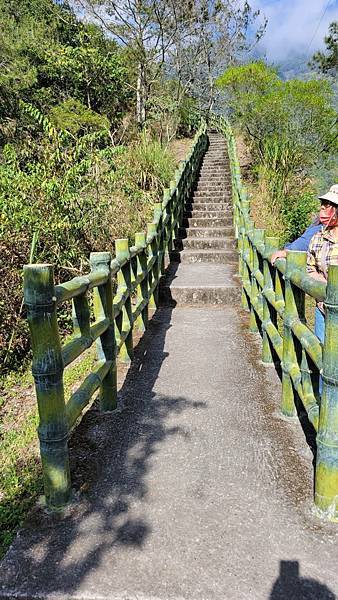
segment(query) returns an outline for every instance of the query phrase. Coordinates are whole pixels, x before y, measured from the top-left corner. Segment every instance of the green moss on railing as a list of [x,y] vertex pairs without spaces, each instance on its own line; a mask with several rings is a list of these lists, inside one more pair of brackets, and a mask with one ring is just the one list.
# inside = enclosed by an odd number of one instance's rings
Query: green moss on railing
[[[330,266],[327,285],[311,278],[306,271],[306,252],[288,251],[286,259],[278,259],[272,267],[270,260],[271,255],[278,246],[278,239],[266,236],[264,231],[256,229],[250,214],[250,202],[242,183],[234,136],[228,123],[224,118],[211,115],[210,122],[227,140],[231,171],[234,213],[234,222],[239,254],[239,273],[242,280],[242,307],[250,312],[250,331],[260,331],[262,338],[262,360],[266,363],[279,363],[282,370],[282,392],[281,411],[285,418],[296,418],[295,397],[299,397],[317,434],[317,451],[315,475],[315,505],[320,516],[338,522],[338,266]],[[325,340],[323,346],[306,323],[305,312],[305,294],[325,303]],[[319,377],[321,373],[323,381],[323,390],[320,398],[319,391]],[[281,332],[277,322],[283,320],[283,331]]]
[[[130,247],[127,239],[115,240],[115,258],[108,252],[91,253],[91,272],[86,276],[75,278],[63,284],[55,286],[52,265],[31,264],[24,267],[24,294],[32,342],[33,358],[33,370],[39,413],[39,435],[46,504],[51,509],[59,509],[70,502],[72,495],[68,451],[68,440],[70,432],[83,410],[91,400],[95,392],[99,390],[101,411],[113,411],[116,407],[117,390],[116,369],[116,359],[128,363],[133,358],[133,331],[143,332],[148,325],[148,310],[158,307],[159,282],[183,220],[184,205],[192,191],[201,161],[208,144],[206,124],[202,123],[187,159],[183,161],[170,184],[170,189],[165,190],[162,202],[155,205],[153,220],[147,227],[147,232],[138,232],[135,237],[135,245]],[[97,347],[97,363],[66,403],[64,389],[64,367],[72,362],[94,343]],[[57,316],[59,304],[69,299],[73,302],[74,335],[62,345],[60,340]],[[94,323],[91,322],[91,313],[87,295],[89,290],[93,290]],[[113,282],[116,292],[113,297]]]

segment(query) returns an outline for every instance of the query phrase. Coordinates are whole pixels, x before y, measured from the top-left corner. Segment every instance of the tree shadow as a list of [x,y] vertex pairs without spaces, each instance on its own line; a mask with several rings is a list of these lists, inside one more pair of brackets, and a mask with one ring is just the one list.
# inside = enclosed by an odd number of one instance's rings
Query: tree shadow
[[184,443],[189,443],[189,433],[172,419],[185,411],[205,408],[205,403],[192,401],[187,398],[163,395],[154,392],[154,385],[168,354],[165,350],[165,338],[171,322],[172,308],[163,308],[157,310],[135,351],[135,356],[119,395],[118,409],[113,413],[102,413],[95,404],[85,415],[70,441],[72,481],[78,501],[69,509],[62,514],[48,514],[40,508],[35,509],[6,556],[0,569],[0,579],[5,597],[45,597],[56,592],[66,594],[74,593],[86,577],[100,565],[106,553],[123,546],[141,550],[151,535],[156,535],[145,512],[135,514],[132,503],[146,498],[149,491],[146,476],[151,471],[153,459],[168,438],[180,436]]
[[301,577],[299,574],[299,561],[288,561],[280,560],[280,572],[279,576],[274,584],[269,597],[269,600],[336,600],[336,596],[327,586],[314,579]]

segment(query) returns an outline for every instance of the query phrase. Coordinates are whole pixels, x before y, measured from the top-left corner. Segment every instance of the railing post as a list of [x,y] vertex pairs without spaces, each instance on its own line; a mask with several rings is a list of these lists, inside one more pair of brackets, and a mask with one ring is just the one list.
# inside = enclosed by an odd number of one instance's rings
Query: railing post
[[134,324],[136,330],[141,333],[144,332],[148,325],[148,273],[147,266],[146,243],[146,236],[144,232],[139,232],[135,234],[135,245],[138,249],[142,247],[142,251],[137,256],[137,276],[143,276],[142,281],[137,286],[137,305],[145,301],[146,303],[141,313],[137,318]]
[[325,336],[323,352],[323,389],[320,410],[317,440],[317,450],[315,484],[315,503],[321,515],[333,521],[338,521],[338,342],[338,266],[330,266],[328,272],[328,278],[326,299],[324,303],[326,312],[325,325]]
[[79,336],[90,337],[90,310],[88,300],[85,294],[73,298],[72,303],[72,308],[73,330],[74,335]]
[[122,310],[122,321],[121,325],[123,333],[124,332],[128,331],[125,341],[120,349],[119,357],[121,362],[129,364],[133,357],[133,319],[130,293],[131,289],[131,270],[129,246],[128,239],[116,239],[115,243],[116,259],[123,264],[122,265],[118,272],[117,277],[118,287],[120,291],[125,291],[128,295]]
[[100,406],[102,411],[111,411],[116,408],[117,398],[117,380],[116,357],[116,344],[114,326],[112,284],[110,263],[111,265],[111,254],[108,252],[93,252],[90,256],[91,271],[99,271],[103,270],[107,275],[107,282],[93,290],[94,302],[94,314],[97,321],[108,317],[110,324],[108,328],[100,337],[96,342],[98,359],[111,362],[111,366],[102,383],[100,389]]
[[288,251],[286,260],[285,283],[285,302],[284,321],[282,375],[282,399],[281,412],[285,417],[294,418],[297,414],[294,399],[294,387],[291,376],[292,372],[296,377],[297,365],[297,358],[295,344],[292,329],[293,322],[299,318],[299,313],[303,319],[304,311],[304,293],[298,287],[293,285],[291,281],[292,272],[295,270],[301,270],[305,271],[306,265],[306,252]]
[[[266,325],[271,321],[277,329],[277,313],[263,295],[263,329],[262,352],[262,363],[271,364],[274,362],[273,357],[273,346],[266,331]],[[266,291],[270,290],[274,293],[274,289],[272,273],[273,268],[267,258],[264,258],[263,266],[264,282],[264,288]],[[278,248],[278,238],[270,236],[265,236],[265,254],[269,254]]]
[[158,282],[162,272],[163,274],[165,269],[164,266],[164,239],[163,216],[162,203],[156,203],[154,206],[154,223],[156,223],[158,236],[157,243],[158,260],[157,261],[157,278]]
[[43,474],[45,498],[48,507],[56,509],[64,506],[71,500],[71,484],[69,466],[68,443],[68,427],[66,415],[63,382],[63,364],[56,312],[56,304],[54,284],[53,269],[52,265],[25,265],[24,270],[24,296],[31,336],[33,356],[32,370],[35,384],[39,413],[39,424],[38,431]]
[[171,180],[170,182],[170,186],[171,204],[171,226],[172,240],[174,240],[177,236],[177,227],[178,229],[177,220],[177,188],[175,180]]
[[177,214],[177,232],[179,227],[180,227],[182,223],[183,213],[183,206],[182,199],[183,201],[182,192],[182,183],[181,176],[182,174],[179,170],[175,173],[176,191]]
[[173,248],[172,236],[171,225],[171,209],[172,201],[169,188],[165,188],[163,195],[162,207],[163,211],[163,219],[166,221],[165,226],[165,230],[164,234],[165,238],[165,254],[164,258],[165,264],[169,263],[170,257],[170,253]]
[[259,262],[258,251],[257,246],[263,242],[264,234],[264,230],[260,229],[255,229],[253,236],[253,241],[250,245],[250,252],[251,282],[251,292],[250,319],[250,323],[249,328],[251,332],[259,332],[260,321],[259,316],[257,319],[258,313],[258,308],[261,301],[261,297],[259,291],[256,276],[256,272],[259,268]]
[[158,248],[157,231],[157,227],[156,223],[148,223],[147,226],[147,233],[148,255],[148,260],[155,259],[152,268],[148,272],[149,282],[149,286],[152,286],[155,281],[156,283],[154,289],[149,299],[149,308],[155,310],[159,303],[158,275]]
[[[247,285],[251,285],[248,267],[245,259],[250,255],[250,246],[248,238],[248,228],[250,209],[250,203],[248,199],[245,199],[240,202],[241,207],[240,216],[238,223],[238,240],[239,262],[239,275]],[[241,301],[241,305],[243,309],[249,311],[250,307],[247,295],[243,284],[242,288]]]
[[249,291],[251,288],[250,270],[251,266],[249,268],[248,261],[250,262],[250,258],[251,254],[250,249],[250,244],[247,231],[244,226],[241,229],[242,241],[242,264],[241,268],[242,274],[241,273],[242,282],[241,307],[249,312],[251,304],[251,297]]

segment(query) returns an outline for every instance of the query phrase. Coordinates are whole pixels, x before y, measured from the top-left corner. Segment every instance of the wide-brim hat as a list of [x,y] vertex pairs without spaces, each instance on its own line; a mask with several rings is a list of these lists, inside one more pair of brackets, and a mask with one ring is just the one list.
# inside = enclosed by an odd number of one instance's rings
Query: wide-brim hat
[[326,200],[336,205],[338,205],[338,184],[334,184],[326,194],[319,196],[320,201],[321,200]]

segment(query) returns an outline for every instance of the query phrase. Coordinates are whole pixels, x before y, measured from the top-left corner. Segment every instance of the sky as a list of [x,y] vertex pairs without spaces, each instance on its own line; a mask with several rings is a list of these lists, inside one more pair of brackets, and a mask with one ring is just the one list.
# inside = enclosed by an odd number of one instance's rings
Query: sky
[[255,9],[259,8],[268,20],[266,32],[258,47],[261,52],[265,52],[268,61],[278,61],[286,59],[290,56],[310,56],[319,49],[323,49],[324,45],[323,39],[327,33],[329,24],[333,21],[338,19],[338,0],[249,0],[249,4]]

